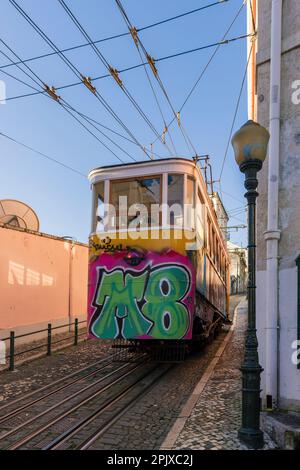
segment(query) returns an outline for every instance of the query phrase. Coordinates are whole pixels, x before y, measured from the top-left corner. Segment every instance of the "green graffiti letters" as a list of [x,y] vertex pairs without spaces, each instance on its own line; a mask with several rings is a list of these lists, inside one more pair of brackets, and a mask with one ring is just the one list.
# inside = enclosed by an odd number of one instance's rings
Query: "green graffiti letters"
[[101,277],[96,296],[95,305],[102,306],[100,315],[93,326],[93,332],[97,337],[106,338],[114,338],[118,336],[119,330],[117,318],[123,319],[122,336],[126,338],[132,338],[136,336],[143,335],[150,327],[152,323],[144,318],[138,306],[138,302],[142,300],[147,276],[147,271],[137,277],[129,273],[124,273],[121,269],[117,269],[109,273],[103,271]]
[[167,268],[160,268],[152,272],[147,287],[145,294],[145,298],[146,302],[142,310],[146,317],[152,320],[154,324],[151,333],[152,336],[159,339],[163,338],[174,339],[183,337],[189,325],[189,319],[187,307],[179,301],[185,296],[190,285],[190,281],[188,273],[184,268],[177,266],[171,266]]
[[99,269],[98,283],[93,304],[96,309],[92,322],[91,331],[97,338],[114,338],[118,337],[129,338],[137,338],[145,335],[157,339],[176,339],[184,337],[189,327],[190,322],[189,311],[186,305],[182,302],[189,291],[191,286],[191,277],[189,272],[184,266],[173,264],[167,264],[152,268],[148,266],[142,271],[134,272],[129,269],[124,271],[121,267],[108,272],[103,268]]

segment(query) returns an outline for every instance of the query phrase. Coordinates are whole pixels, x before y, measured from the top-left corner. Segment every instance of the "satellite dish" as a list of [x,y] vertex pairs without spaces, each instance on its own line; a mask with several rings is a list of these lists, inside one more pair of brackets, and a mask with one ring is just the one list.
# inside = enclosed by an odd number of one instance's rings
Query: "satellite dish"
[[39,231],[39,220],[36,214],[32,208],[26,204],[20,201],[14,200],[0,200],[0,223],[1,223],[7,226],[15,227],[32,230],[33,231]]

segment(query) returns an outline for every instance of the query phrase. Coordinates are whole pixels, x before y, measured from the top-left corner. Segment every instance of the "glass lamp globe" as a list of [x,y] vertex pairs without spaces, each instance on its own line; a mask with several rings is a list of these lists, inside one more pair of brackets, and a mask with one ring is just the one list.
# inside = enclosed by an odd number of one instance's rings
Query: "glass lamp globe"
[[240,166],[245,163],[249,163],[253,160],[262,164],[266,157],[268,144],[270,136],[268,130],[259,124],[251,120],[249,120],[235,133],[233,137],[231,142],[234,150],[236,162]]

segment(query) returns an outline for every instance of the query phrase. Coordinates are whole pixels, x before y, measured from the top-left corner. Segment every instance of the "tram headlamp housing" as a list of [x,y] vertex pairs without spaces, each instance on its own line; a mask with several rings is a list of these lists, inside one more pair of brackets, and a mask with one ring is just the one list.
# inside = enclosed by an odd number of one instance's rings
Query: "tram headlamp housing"
[[128,264],[132,266],[136,266],[140,264],[145,258],[145,256],[144,252],[138,249],[134,248],[129,250],[125,256],[124,259],[126,262]]

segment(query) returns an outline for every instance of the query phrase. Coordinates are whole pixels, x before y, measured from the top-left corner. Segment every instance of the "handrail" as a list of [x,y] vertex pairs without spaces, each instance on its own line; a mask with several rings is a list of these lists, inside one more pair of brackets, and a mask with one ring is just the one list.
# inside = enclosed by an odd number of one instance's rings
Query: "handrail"
[[[9,371],[14,371],[15,367],[15,357],[35,351],[42,348],[46,348],[45,355],[51,355],[52,351],[52,346],[67,340],[73,339],[73,345],[76,346],[78,345],[78,338],[82,336],[84,333],[79,334],[79,325],[85,323],[87,324],[87,320],[78,321],[78,318],[75,318],[74,322],[66,324],[53,327],[51,323],[48,324],[47,328],[34,331],[18,335],[15,335],[15,331],[11,331],[9,337],[4,338],[0,339],[3,342],[8,340],[10,344],[9,349],[9,354],[4,358],[9,360]],[[40,333],[47,333],[47,341],[36,347],[28,349],[23,351],[15,352],[15,341],[20,338],[28,337]],[[74,334],[68,336],[68,337],[52,342],[52,331],[73,326],[74,326]]]

